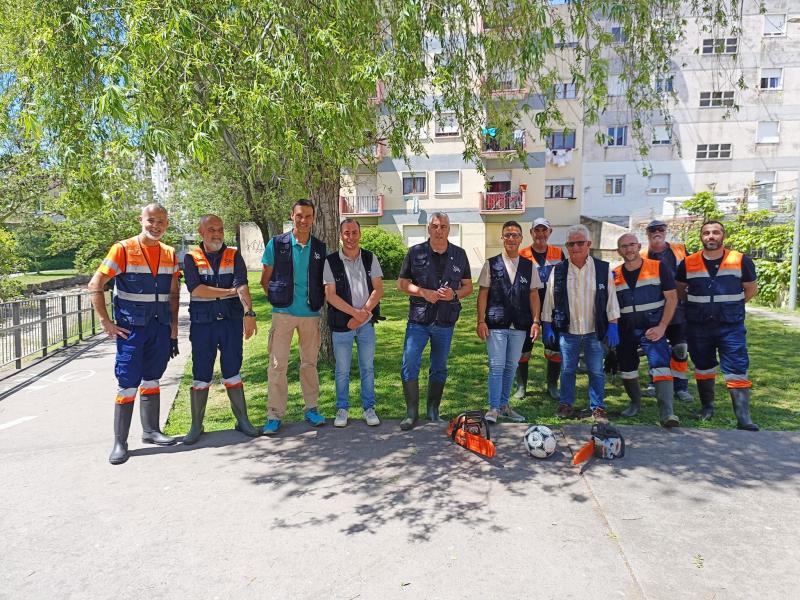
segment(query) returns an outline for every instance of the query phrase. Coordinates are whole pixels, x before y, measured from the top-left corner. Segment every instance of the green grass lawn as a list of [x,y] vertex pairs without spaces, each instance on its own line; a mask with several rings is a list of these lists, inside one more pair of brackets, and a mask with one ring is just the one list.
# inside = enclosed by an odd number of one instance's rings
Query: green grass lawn
[[58,279],[73,277],[78,274],[76,269],[61,269],[60,270],[48,271],[43,271],[39,273],[27,274],[14,278],[14,281],[18,281],[24,285],[36,284]]
[[[751,408],[753,420],[763,428],[787,430],[800,429],[800,335],[796,329],[755,317],[748,317],[748,335],[751,363],[750,376],[754,383]],[[464,410],[487,408],[486,389],[488,368],[485,346],[475,334],[475,294],[466,300],[454,336],[449,364],[449,377],[442,404],[442,414],[449,417]],[[395,282],[386,282],[387,295],[382,302],[382,313],[388,318],[377,325],[378,346],[375,359],[377,412],[383,419],[401,419],[405,413],[400,374],[403,341],[408,304],[408,298],[395,290]],[[270,319],[270,308],[258,284],[259,273],[252,273],[250,280],[259,326],[258,334],[245,343],[242,375],[248,400],[250,417],[254,424],[263,424],[266,412],[267,374],[267,341]],[[555,404],[544,393],[544,362],[541,343],[536,343],[531,364],[528,396],[522,400],[512,399],[512,406],[533,422],[547,424],[560,423],[554,416]],[[691,411],[699,408],[697,399],[691,406],[675,401],[675,410],[684,427],[734,428],[736,423],[722,376],[718,377],[716,417],[704,424],[691,417]],[[613,414],[627,407],[627,398],[618,379],[606,384],[606,403],[614,421],[623,424],[658,425],[658,415],[654,399],[643,399],[643,409],[637,417],[630,419],[614,418]],[[205,418],[206,432],[233,427],[233,418],[217,372]],[[166,428],[168,434],[183,435],[190,426],[189,391],[191,380],[191,361],[189,361],[181,387]],[[288,373],[289,387],[289,405],[286,420],[301,420],[303,406],[298,377],[298,357],[295,337]],[[320,384],[320,411],[329,418],[335,414],[335,399],[333,366],[321,362],[319,366]],[[351,418],[361,418],[357,362],[354,357],[351,378]],[[578,375],[576,408],[588,405],[587,377]],[[425,388],[427,379],[426,353],[420,378],[423,413]],[[697,397],[695,385],[691,381],[689,390]],[[643,384],[646,362],[641,368]]]

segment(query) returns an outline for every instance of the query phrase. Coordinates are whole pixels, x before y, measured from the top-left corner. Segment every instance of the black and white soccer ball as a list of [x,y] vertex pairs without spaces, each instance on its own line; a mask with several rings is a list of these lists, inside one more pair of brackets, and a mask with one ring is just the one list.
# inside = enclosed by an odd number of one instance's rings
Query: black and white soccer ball
[[535,458],[544,459],[552,455],[556,451],[557,442],[554,434],[550,428],[542,425],[532,425],[527,430],[524,435],[523,439],[525,447],[528,453]]

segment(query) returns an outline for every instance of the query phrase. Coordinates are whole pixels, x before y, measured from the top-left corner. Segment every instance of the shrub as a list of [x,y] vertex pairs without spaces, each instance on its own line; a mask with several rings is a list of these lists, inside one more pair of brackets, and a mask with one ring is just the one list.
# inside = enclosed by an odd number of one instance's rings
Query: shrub
[[396,279],[398,275],[404,258],[408,250],[404,243],[401,234],[391,233],[379,227],[374,227],[366,227],[362,230],[361,243],[362,248],[374,253],[378,257],[385,279]]

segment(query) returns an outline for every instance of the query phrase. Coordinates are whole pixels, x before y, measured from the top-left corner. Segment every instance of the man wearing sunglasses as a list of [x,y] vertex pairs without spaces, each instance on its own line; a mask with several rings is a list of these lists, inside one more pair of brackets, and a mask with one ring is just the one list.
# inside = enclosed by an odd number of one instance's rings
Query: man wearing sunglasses
[[[678,400],[690,403],[693,399],[688,389],[688,348],[686,334],[686,324],[684,302],[679,300],[674,314],[666,330],[666,337],[671,348],[670,366],[674,383],[674,393]],[[648,248],[640,251],[641,258],[658,260],[674,279],[678,266],[686,256],[686,249],[683,244],[667,242],[666,237],[667,227],[666,223],[660,220],[653,220],[648,224],[646,231],[648,242]],[[656,396],[655,387],[652,382],[644,392],[646,396]]]
[[[565,259],[563,251],[560,247],[548,244],[552,229],[550,222],[547,218],[540,217],[534,220],[530,231],[533,239],[532,245],[524,248],[519,251],[520,256],[534,262],[537,267],[539,278],[543,284],[547,281],[550,273],[554,266]],[[546,361],[546,383],[548,393],[553,400],[558,400],[558,381],[560,372],[561,355],[557,338],[553,345],[545,344],[544,349],[544,354]],[[517,386],[515,397],[522,398],[526,395],[529,369],[529,361],[533,345],[533,339],[529,337],[525,341],[517,369],[516,378]],[[541,287],[538,291],[541,305],[543,305],[546,287]]]
[[618,320],[620,313],[612,272],[609,263],[589,256],[591,245],[589,230],[583,225],[574,225],[567,229],[567,247],[569,259],[555,266],[549,277],[542,316],[544,341],[553,345],[558,335],[562,359],[561,365],[559,403],[556,416],[560,418],[570,418],[574,416],[575,383],[579,354],[583,348],[589,377],[589,403],[594,421],[602,423],[608,422],[604,401],[604,388],[605,382],[603,341],[611,348],[619,344]]
[[516,422],[524,422],[525,418],[510,407],[509,397],[523,344],[527,339],[535,340],[540,334],[540,303],[538,290],[543,288],[537,270],[531,261],[520,256],[519,249],[522,239],[522,227],[515,221],[508,221],[502,227],[503,252],[486,261],[478,278],[477,321],[476,333],[487,345],[489,368],[488,384],[489,410],[485,416],[487,421],[495,424],[500,416]]

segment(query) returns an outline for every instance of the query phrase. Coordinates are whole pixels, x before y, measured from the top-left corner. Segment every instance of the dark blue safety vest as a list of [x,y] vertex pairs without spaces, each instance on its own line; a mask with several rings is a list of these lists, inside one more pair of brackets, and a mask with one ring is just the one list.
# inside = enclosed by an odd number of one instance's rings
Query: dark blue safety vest
[[512,284],[502,254],[489,259],[490,286],[485,318],[487,326],[491,329],[509,329],[512,325],[516,329],[526,331],[530,329],[533,319],[530,307],[530,287],[533,270],[533,262],[520,256],[515,279]]
[[115,321],[135,326],[145,326],[154,318],[164,325],[169,325],[171,321],[170,292],[174,275],[179,269],[176,263],[173,247],[160,243],[159,262],[154,276],[137,236],[120,242],[125,251],[125,263],[118,275],[114,278],[113,309]]
[[[292,231],[273,237],[274,259],[273,271],[268,286],[268,299],[272,306],[278,308],[288,308],[293,303],[294,285],[294,278],[292,254]],[[317,311],[321,309],[324,303],[323,271],[326,254],[326,247],[325,243],[311,235],[310,240],[310,255],[308,269],[308,295],[307,302],[311,310]]]
[[[436,270],[433,265],[432,252],[429,241],[411,247],[409,251],[410,265],[413,283],[421,288],[435,290],[446,285],[457,291],[461,286],[461,280],[468,266],[466,252],[461,248],[449,242],[446,253],[447,259],[441,282],[437,278]],[[453,326],[458,319],[461,309],[461,302],[457,299],[450,301],[439,301],[435,303],[429,303],[423,297],[410,296],[409,322],[425,325],[435,323],[442,326]]]
[[[569,304],[567,284],[569,261],[566,260],[555,266],[553,273],[554,283],[554,306],[552,316],[552,325],[555,332],[562,333],[569,333]],[[594,261],[596,285],[595,302],[595,332],[599,340],[604,340],[608,325],[607,309],[608,293],[607,285],[609,268],[609,263],[590,256],[589,259]]]
[[742,282],[742,263],[744,255],[736,251],[726,249],[720,266],[716,276],[712,278],[706,269],[701,250],[685,258],[686,275],[688,287],[687,292],[686,313],[687,321],[697,323],[713,320],[722,323],[739,323],[745,321],[745,297]]
[[[352,299],[350,285],[346,275],[345,267],[338,250],[327,257],[335,282],[336,295],[352,306]],[[352,317],[328,303],[328,322],[331,330],[339,332],[349,331],[347,324]],[[374,288],[372,282],[372,274],[373,254],[367,250],[361,249],[361,260],[366,274],[368,291],[370,295]],[[371,322],[375,323],[380,315],[380,303],[372,309],[373,318]]]
[[[221,250],[222,255],[216,273],[203,249],[199,247],[188,252],[196,266],[201,284],[211,287],[229,289],[233,286],[234,276],[234,265],[237,248],[224,246]],[[242,320],[244,316],[244,309],[238,296],[226,298],[205,298],[197,296],[193,291],[190,300],[189,310],[191,322],[201,324],[223,319],[231,319]]]
[[622,327],[634,329],[638,327],[654,327],[660,323],[665,305],[665,299],[661,286],[660,270],[663,263],[657,260],[644,258],[641,268],[638,274],[635,288],[631,289],[628,285],[623,273],[624,265],[618,266],[614,271],[616,292],[620,308],[620,319]]

